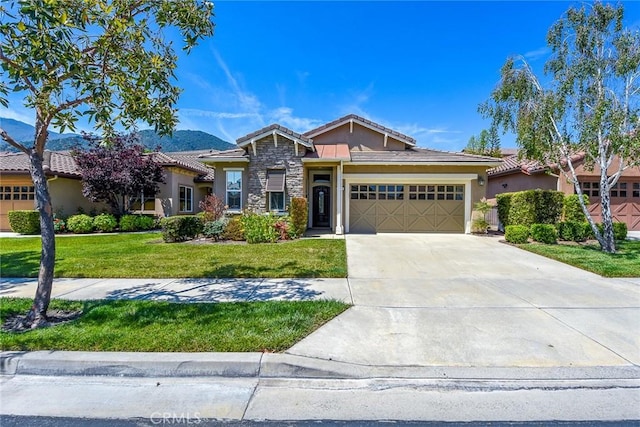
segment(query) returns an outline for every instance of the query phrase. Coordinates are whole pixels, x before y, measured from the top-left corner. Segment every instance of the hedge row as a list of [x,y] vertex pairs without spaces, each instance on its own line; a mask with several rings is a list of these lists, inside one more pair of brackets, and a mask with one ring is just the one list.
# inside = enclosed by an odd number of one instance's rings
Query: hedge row
[[[557,240],[581,242],[594,238],[593,230],[588,222],[563,221],[554,225],[550,224],[532,224],[530,227],[525,225],[509,225],[505,227],[505,241],[517,244],[527,243],[530,236],[535,241],[548,244],[555,244]],[[628,231],[626,223],[620,222],[614,222],[613,227],[615,240],[622,240],[626,239]],[[603,224],[596,224],[601,234],[603,231]]]
[[521,225],[530,226],[537,223],[542,224],[555,224],[560,220],[563,210],[565,196],[563,192],[551,190],[541,190],[537,189],[511,193],[507,193],[497,194],[496,199],[499,219],[505,227],[511,225]]

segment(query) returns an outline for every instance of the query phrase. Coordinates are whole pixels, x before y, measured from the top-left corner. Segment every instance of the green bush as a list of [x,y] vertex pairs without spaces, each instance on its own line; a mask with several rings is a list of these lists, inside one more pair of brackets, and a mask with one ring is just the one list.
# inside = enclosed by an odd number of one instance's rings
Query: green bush
[[536,241],[542,243],[549,244],[553,244],[557,243],[557,239],[558,235],[556,228],[551,224],[533,224],[530,229],[532,238]]
[[163,240],[168,243],[180,241],[183,241],[197,237],[202,232],[203,226],[202,219],[194,215],[186,216],[175,216],[163,218],[161,221]]
[[118,222],[114,216],[110,214],[104,213],[93,218],[93,225],[96,230],[103,232],[111,232],[115,230],[118,225]]
[[[628,230],[627,224],[622,222],[613,222],[613,232],[615,240],[624,240],[627,238]],[[603,234],[604,232],[604,227],[602,223],[598,223],[597,226],[600,233]]]
[[128,214],[130,215],[125,215],[121,216],[119,223],[119,227],[120,231],[127,232],[139,231],[138,224],[138,219],[139,215],[132,215]]
[[563,221],[556,224],[557,233],[560,240],[567,241],[583,242],[592,236],[592,232],[590,224],[587,222]]
[[291,199],[291,203],[289,206],[289,235],[293,238],[301,237],[307,229],[308,219],[308,204],[306,198],[301,198],[295,197]]
[[39,212],[36,210],[16,210],[8,212],[8,217],[11,229],[17,233],[28,235],[40,233],[40,223]]
[[66,222],[63,218],[57,216],[57,214],[54,214],[54,221],[53,219],[54,227],[54,233],[62,233],[67,231]]
[[244,241],[245,239],[244,231],[240,217],[234,217],[228,221],[221,236],[221,240]]
[[277,218],[273,213],[264,214],[260,215],[255,213],[244,213],[241,218],[241,221],[246,241],[251,244],[256,243],[274,243],[278,241],[279,233],[275,226]]
[[[563,220],[567,222],[587,222],[586,217],[581,207],[579,200],[579,196],[576,194],[573,194],[564,196],[563,205]],[[583,195],[583,199],[586,205],[589,206],[589,199],[587,195]]]
[[529,232],[529,227],[522,225],[509,225],[505,227],[505,240],[508,242],[517,244],[526,243],[528,242]]
[[542,190],[541,189],[524,191],[513,193],[504,193],[496,196],[499,220],[504,226],[511,225],[525,225],[529,226],[535,223],[552,224],[556,223],[560,218],[562,213],[564,194],[560,192],[552,190]]
[[504,193],[496,195],[496,201],[499,221],[506,227],[507,225],[511,225],[509,222],[509,214],[511,203],[511,198],[514,193]]
[[74,233],[79,234],[83,234],[92,233],[94,230],[93,218],[91,216],[84,214],[80,214],[71,216],[67,220],[67,226],[68,230]]
[[146,215],[136,215],[136,228],[139,230],[144,231],[151,230],[156,228],[156,219],[150,216]]
[[217,242],[222,236],[226,226],[226,221],[223,219],[219,219],[215,221],[209,221],[204,224],[202,234],[206,237],[215,239]]

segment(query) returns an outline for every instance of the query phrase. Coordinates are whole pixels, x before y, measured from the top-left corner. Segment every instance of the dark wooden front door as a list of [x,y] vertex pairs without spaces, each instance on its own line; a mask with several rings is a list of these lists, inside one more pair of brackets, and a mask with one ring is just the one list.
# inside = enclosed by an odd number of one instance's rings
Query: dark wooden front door
[[330,227],[330,214],[331,210],[330,201],[330,186],[317,186],[313,188],[313,227]]

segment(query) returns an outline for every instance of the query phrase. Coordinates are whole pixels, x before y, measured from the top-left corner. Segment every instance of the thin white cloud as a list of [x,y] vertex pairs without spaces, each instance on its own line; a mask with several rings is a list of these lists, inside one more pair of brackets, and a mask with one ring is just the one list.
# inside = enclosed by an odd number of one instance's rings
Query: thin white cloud
[[259,118],[262,116],[258,113],[246,112],[223,112],[204,110],[188,108],[184,108],[179,110],[181,115],[194,117],[205,117],[217,119],[236,119],[255,118]]
[[306,118],[293,116],[293,109],[288,107],[279,107],[269,112],[268,116],[272,119],[271,121],[281,124],[297,132],[305,132],[321,125],[324,121],[317,119]]
[[27,112],[18,111],[12,108],[0,107],[0,117],[11,119],[23,122],[34,126],[35,120],[35,114],[27,114]]
[[215,59],[225,74],[227,81],[231,88],[240,109],[246,112],[258,113],[262,107],[262,105],[257,96],[241,88],[237,80],[217,50],[213,50]]
[[531,61],[534,61],[541,58],[546,57],[551,53],[551,49],[550,48],[545,46],[528,52],[523,55],[525,58]]

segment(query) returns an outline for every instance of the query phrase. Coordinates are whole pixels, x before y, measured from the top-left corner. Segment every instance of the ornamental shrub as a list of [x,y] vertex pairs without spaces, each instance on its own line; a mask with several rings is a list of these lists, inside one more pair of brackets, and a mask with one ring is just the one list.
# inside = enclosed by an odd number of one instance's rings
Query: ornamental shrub
[[136,226],[137,230],[145,231],[155,229],[156,227],[156,219],[153,217],[146,215],[135,215],[136,217]]
[[[564,196],[563,205],[563,220],[569,222],[587,222],[586,217],[581,207],[579,200],[579,196],[576,194],[573,194]],[[586,205],[589,206],[589,198],[587,195],[583,195],[583,199]]]
[[562,212],[564,194],[558,191],[552,190],[542,190],[541,189],[524,191],[513,193],[504,193],[496,196],[499,218],[503,225],[525,225],[529,226],[535,223],[554,224],[560,219]]
[[240,217],[234,217],[228,221],[221,236],[222,241],[223,240],[244,241],[245,239],[244,231]]
[[569,241],[582,242],[587,240],[592,234],[591,225],[587,222],[564,221],[556,224],[556,227],[559,239],[565,241]]
[[71,216],[67,219],[67,226],[68,230],[74,233],[79,234],[83,234],[92,233],[94,230],[93,218],[91,216],[84,214],[79,214]]
[[138,215],[133,215],[127,214],[129,215],[123,215],[120,217],[119,226],[120,231],[129,232],[138,231]]
[[67,231],[66,222],[64,219],[59,217],[55,214],[54,215],[54,221],[53,219],[54,227],[54,233],[62,233]]
[[530,232],[529,231],[529,227],[522,225],[509,225],[505,227],[505,240],[510,243],[520,244],[523,243],[527,243]]
[[103,213],[93,218],[93,225],[96,230],[102,232],[111,232],[115,230],[118,224],[118,222],[115,217],[111,214]]
[[220,239],[222,235],[225,230],[226,225],[226,221],[223,219],[217,219],[219,220],[205,222],[204,224],[202,233],[205,237],[212,238],[216,241]]
[[41,230],[40,225],[39,212],[36,210],[16,210],[8,212],[8,217],[11,229],[16,233],[28,235],[33,234],[39,234]]
[[180,215],[178,216],[166,217],[161,220],[162,233],[164,241],[169,243],[174,242],[183,241],[197,237],[203,231],[203,224],[201,219],[194,215]]
[[220,219],[224,216],[226,209],[225,203],[218,197],[214,193],[205,197],[205,199],[199,202],[199,206],[202,211],[203,218],[205,223],[210,222],[216,221]]
[[503,193],[496,195],[496,201],[498,213],[498,218],[501,223],[506,227],[507,225],[511,225],[509,221],[509,214],[511,203],[511,198],[514,193]]
[[[622,222],[613,222],[613,232],[615,240],[624,240],[627,238],[628,230],[627,224]],[[604,227],[602,223],[598,223],[597,226],[600,233],[603,234],[604,232]]]
[[259,215],[259,214],[247,212],[242,215],[241,221],[246,241],[251,244],[256,243],[274,243],[278,241],[279,233],[275,226],[277,219],[273,213]]
[[533,224],[530,229],[532,238],[536,241],[541,243],[548,244],[553,244],[557,243],[557,237],[558,237],[556,228],[551,224]]
[[301,237],[307,229],[308,219],[308,203],[306,198],[296,197],[291,199],[291,203],[289,206],[289,235],[293,238]]

